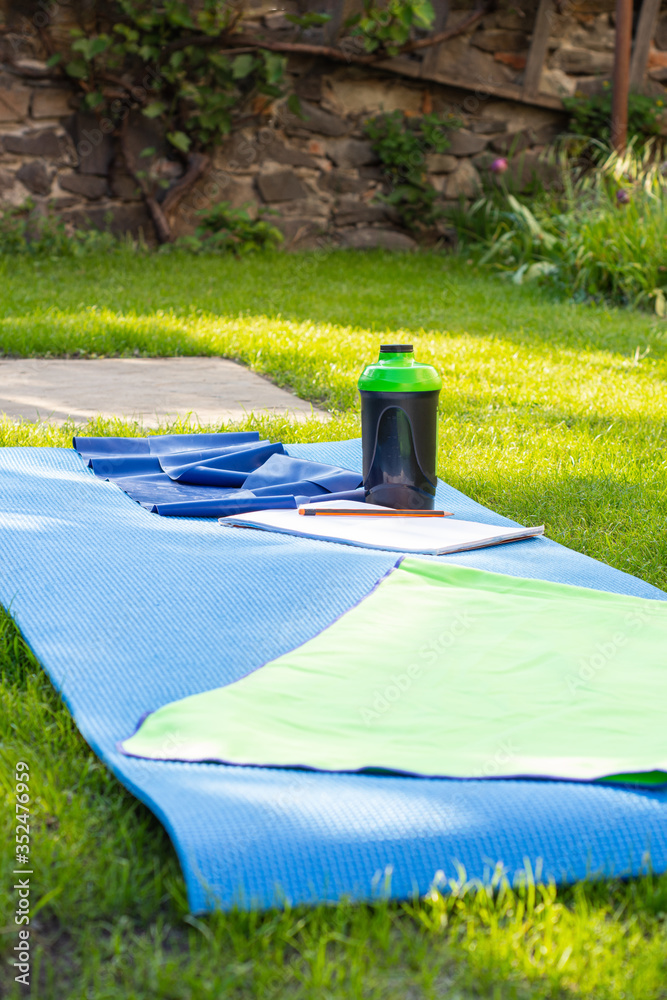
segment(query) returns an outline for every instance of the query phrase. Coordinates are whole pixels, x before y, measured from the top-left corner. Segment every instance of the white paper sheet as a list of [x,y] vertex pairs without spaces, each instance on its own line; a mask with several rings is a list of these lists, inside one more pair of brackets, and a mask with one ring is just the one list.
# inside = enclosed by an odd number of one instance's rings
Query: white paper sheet
[[[419,554],[446,554],[495,545],[544,534],[544,526],[524,528],[516,527],[504,528],[483,523],[460,520],[452,517],[414,518],[409,517],[329,516],[303,516],[297,509],[255,512],[218,518],[222,526],[250,527],[373,548]],[[358,502],[341,500],[308,505],[308,509],[353,509],[358,507],[360,511],[386,508]]]

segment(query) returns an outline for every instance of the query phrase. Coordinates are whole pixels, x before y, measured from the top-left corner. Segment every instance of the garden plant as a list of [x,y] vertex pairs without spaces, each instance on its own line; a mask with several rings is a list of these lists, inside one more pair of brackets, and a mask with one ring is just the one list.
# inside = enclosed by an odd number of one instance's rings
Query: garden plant
[[504,175],[506,160],[498,161],[496,183],[487,184],[487,191],[469,207],[455,212],[454,218],[461,240],[480,265],[495,269],[517,284],[534,279],[554,287],[562,296],[654,310],[660,316],[665,316],[667,283],[667,181],[662,145],[652,139],[642,146],[635,142],[621,156],[599,143],[590,143],[586,159],[575,154],[570,143],[551,151],[545,158],[551,160],[553,181],[547,188],[541,186],[530,199],[517,193]]

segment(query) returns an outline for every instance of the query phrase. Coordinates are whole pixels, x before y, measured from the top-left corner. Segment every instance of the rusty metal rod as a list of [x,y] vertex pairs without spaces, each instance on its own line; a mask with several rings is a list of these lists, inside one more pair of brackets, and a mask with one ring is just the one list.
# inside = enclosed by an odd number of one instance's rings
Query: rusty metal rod
[[614,149],[620,153],[625,152],[627,141],[628,107],[630,64],[632,38],[633,0],[616,0],[616,23],[611,126],[611,139]]

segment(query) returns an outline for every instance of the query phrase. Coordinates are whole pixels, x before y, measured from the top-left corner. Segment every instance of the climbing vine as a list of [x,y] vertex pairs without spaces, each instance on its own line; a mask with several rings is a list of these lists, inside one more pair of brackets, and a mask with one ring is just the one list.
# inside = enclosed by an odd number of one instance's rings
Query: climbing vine
[[70,53],[56,53],[50,60],[51,65],[62,65],[65,73],[76,81],[84,92],[84,105],[115,119],[128,102],[140,107],[147,118],[159,118],[164,122],[168,141],[182,153],[211,146],[230,130],[235,112],[250,94],[263,94],[274,99],[282,94],[286,57],[259,47],[252,51],[222,51],[209,44],[233,32],[238,9],[223,0],[205,0],[201,10],[194,12],[181,0],[168,0],[159,7],[148,0],[115,0],[120,18],[106,30],[85,37],[82,29],[73,29]]
[[355,14],[347,23],[352,37],[361,39],[365,51],[371,53],[385,49],[388,56],[397,56],[402,46],[408,43],[414,28],[428,30],[434,21],[434,11],[430,0],[389,0],[381,5],[374,0],[367,0],[364,5],[364,13]]
[[365,130],[380,161],[391,187],[389,194],[382,197],[384,201],[396,209],[404,226],[414,231],[424,230],[434,225],[445,213],[436,203],[438,193],[428,179],[426,171],[426,156],[430,153],[444,153],[450,146],[449,132],[461,126],[461,120],[449,115],[427,114],[421,117],[407,117],[400,110],[371,119],[366,122]]

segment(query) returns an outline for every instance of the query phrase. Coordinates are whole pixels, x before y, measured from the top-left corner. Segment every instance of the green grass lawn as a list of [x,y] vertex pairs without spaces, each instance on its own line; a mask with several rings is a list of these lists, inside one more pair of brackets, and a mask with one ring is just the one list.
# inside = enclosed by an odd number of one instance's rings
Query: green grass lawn
[[[0,351],[8,355],[219,354],[238,359],[331,411],[332,420],[292,424],[282,419],[244,422],[284,441],[329,439],[359,435],[355,377],[383,339],[413,341],[419,359],[435,363],[442,373],[439,475],[479,500],[524,523],[545,522],[550,537],[667,588],[666,326],[646,315],[571,304],[480,275],[464,261],[436,256],[338,253],[306,256],[278,255],[242,260],[180,256],[140,257],[119,253],[67,262],[0,261]],[[189,918],[176,855],[158,821],[119,785],[88,749],[7,615],[0,619],[2,788],[9,805],[14,760],[32,761],[37,807],[31,828],[37,897],[35,932],[40,988],[31,995],[57,1000],[218,1000],[225,997],[398,998],[667,998],[667,877],[582,884],[567,890],[539,886],[490,894],[461,882],[452,893],[405,905],[351,906]],[[69,445],[73,429],[0,422],[0,444]],[[3,817],[3,872],[12,871],[9,810]],[[92,423],[89,433],[139,433],[136,425]],[[10,915],[0,938],[5,964],[16,941]],[[10,875],[0,885],[2,913],[13,914]],[[13,985],[4,965],[8,996],[23,996]]]

